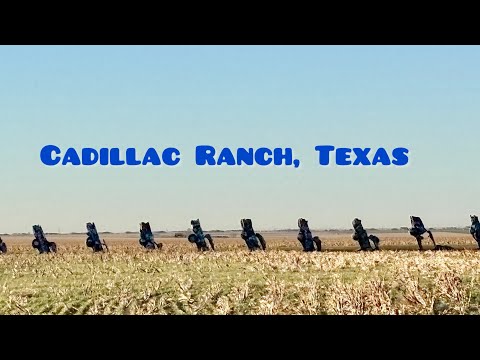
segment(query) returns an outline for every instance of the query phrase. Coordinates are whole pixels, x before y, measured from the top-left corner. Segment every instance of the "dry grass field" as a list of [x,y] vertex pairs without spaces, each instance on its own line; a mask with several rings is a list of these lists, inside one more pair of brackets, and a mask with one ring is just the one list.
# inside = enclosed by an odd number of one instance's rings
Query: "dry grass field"
[[48,239],[57,243],[57,254],[38,255],[31,245],[32,236],[1,236],[8,246],[8,253],[0,256],[0,314],[480,314],[480,252],[469,234],[435,233],[437,243],[455,247],[455,251],[429,251],[432,247],[428,240],[424,240],[426,251],[418,253],[416,241],[406,234],[380,234],[382,251],[366,253],[355,252],[359,245],[351,239],[349,234],[314,233],[322,238],[324,250],[320,253],[303,253],[294,233],[272,233],[264,233],[268,248],[266,252],[248,253],[241,238],[214,238],[217,251],[213,253],[198,253],[195,247],[184,238],[155,237],[165,245],[161,251],[146,251],[138,243],[137,234],[121,235],[110,234],[102,236],[110,247],[110,253],[94,254],[85,245],[85,235],[47,235]]

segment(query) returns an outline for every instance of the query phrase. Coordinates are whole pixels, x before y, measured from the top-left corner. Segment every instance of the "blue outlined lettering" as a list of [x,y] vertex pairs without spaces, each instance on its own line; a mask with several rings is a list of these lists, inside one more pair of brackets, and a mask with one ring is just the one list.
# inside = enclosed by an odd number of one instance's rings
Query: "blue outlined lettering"
[[[42,163],[48,166],[54,166],[60,163],[61,159],[60,155],[61,151],[57,146],[53,145],[47,145],[42,148],[42,149],[40,153],[40,156]],[[54,158],[52,157],[53,153],[54,154],[58,155]]]
[[318,153],[318,161],[319,165],[324,166],[330,165],[331,156],[333,153],[333,157],[337,166],[374,166],[379,165],[388,166],[392,165],[403,166],[407,164],[409,160],[408,156],[409,150],[405,148],[394,148],[390,153],[386,148],[380,147],[373,151],[371,147],[363,148],[356,147],[352,148],[341,147],[337,148],[331,145],[318,145],[314,148]]
[[300,163],[299,159],[294,159],[292,148],[276,148],[272,149],[265,147],[261,147],[257,149],[249,148],[238,148],[234,150],[226,147],[217,152],[213,146],[207,145],[198,145],[195,151],[196,161],[196,165],[201,166],[223,166],[240,166],[245,165],[250,166],[257,165],[263,167],[271,165],[280,166],[290,166],[299,167]]
[[407,164],[409,160],[407,155],[409,152],[409,150],[405,148],[397,148],[392,151],[393,158],[392,163],[395,165],[399,166],[403,166]]
[[[161,151],[153,147],[143,150],[139,150],[133,147],[123,149],[115,147],[98,149],[87,147],[77,150],[71,146],[63,152],[60,147],[51,144],[43,147],[40,152],[40,158],[42,163],[47,166],[67,165],[74,166],[140,166],[177,166],[181,161],[181,151],[173,147],[166,148]],[[195,165],[200,166],[225,166],[229,167],[240,166],[284,166],[298,168],[300,164],[300,160],[294,157],[294,151],[291,147],[279,148],[260,147],[256,149],[252,148],[239,148],[233,149],[226,147],[217,150],[213,145],[200,145],[195,147]],[[382,147],[375,148],[369,147],[362,148],[358,147],[336,147],[332,145],[318,145],[314,148],[317,153],[317,158],[319,166],[328,166],[332,164],[343,167],[348,166],[406,166],[409,161],[409,148],[399,147],[392,150]]]
[[149,165],[158,166],[162,164],[161,158],[166,166],[174,166],[180,163],[180,151],[175,148],[167,148],[162,151],[160,156],[155,148],[149,148],[143,153],[132,147],[123,150],[119,148],[104,148],[96,149],[88,147],[77,150],[71,147],[62,154],[60,147],[53,145],[45,145],[40,152],[40,158],[42,163],[47,166],[52,166],[61,165],[65,166],[69,165],[74,166],[91,166],[95,165],[106,166],[136,166],[140,165],[147,166]]

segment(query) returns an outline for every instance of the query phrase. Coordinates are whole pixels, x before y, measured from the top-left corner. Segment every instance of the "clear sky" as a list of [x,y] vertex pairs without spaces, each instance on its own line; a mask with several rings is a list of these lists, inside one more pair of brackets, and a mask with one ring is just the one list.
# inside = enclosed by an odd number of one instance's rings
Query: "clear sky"
[[[241,218],[252,218],[255,229],[295,228],[299,216],[309,219],[311,227],[317,229],[350,228],[353,217],[360,217],[366,227],[397,227],[409,225],[409,215],[421,216],[427,226],[466,226],[471,213],[480,213],[478,150],[478,121],[480,113],[480,47],[474,46],[121,46],[0,46],[0,233],[31,232],[33,224],[41,224],[46,232],[85,231],[85,222],[95,221],[100,231],[136,231],[140,221],[150,221],[154,230],[186,230],[192,218],[200,218],[205,229],[237,229]],[[69,147],[135,147],[141,150],[173,146],[182,151],[182,164],[176,167],[79,167],[46,167],[40,162],[39,151],[47,144]],[[217,147],[292,147],[302,164],[298,169],[284,167],[198,168],[194,163],[195,146],[205,144]],[[315,146],[324,144],[347,147],[407,147],[410,151],[410,164],[404,167],[318,167]]]

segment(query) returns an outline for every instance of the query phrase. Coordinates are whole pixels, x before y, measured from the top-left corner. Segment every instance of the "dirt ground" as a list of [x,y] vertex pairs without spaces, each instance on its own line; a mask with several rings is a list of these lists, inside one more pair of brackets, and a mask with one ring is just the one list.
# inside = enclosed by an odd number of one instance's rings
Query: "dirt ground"
[[[322,241],[322,251],[356,251],[359,247],[357,242],[352,240],[349,233],[317,232],[313,235],[318,235]],[[267,244],[267,250],[302,251],[301,245],[296,238],[296,232],[262,232]],[[380,238],[380,247],[384,250],[418,250],[417,241],[408,234],[400,233],[373,233]],[[434,234],[437,244],[452,246],[455,250],[469,250],[478,248],[477,244],[468,233],[439,232]],[[86,236],[81,234],[67,235],[47,235],[48,240],[56,242],[60,253],[74,250],[79,251],[90,251],[85,245]],[[244,241],[240,238],[239,233],[212,233],[217,251],[245,250],[246,246]],[[101,234],[111,251],[115,251],[116,248],[140,248],[137,234]],[[164,244],[163,251],[184,249],[186,251],[196,251],[195,247],[184,238],[175,238],[173,234],[156,234],[155,240]],[[31,245],[33,235],[7,235],[2,237],[8,246],[9,252],[17,252],[34,251]],[[430,239],[424,238],[423,245],[425,250],[434,249]]]

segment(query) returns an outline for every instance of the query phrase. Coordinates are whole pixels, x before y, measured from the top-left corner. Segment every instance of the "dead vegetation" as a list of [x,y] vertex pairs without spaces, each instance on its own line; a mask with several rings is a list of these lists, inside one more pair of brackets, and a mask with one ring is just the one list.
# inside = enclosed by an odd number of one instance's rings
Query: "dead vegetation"
[[[305,254],[295,240],[290,238],[267,239],[270,248],[265,252],[248,253],[240,240],[220,239],[216,253],[198,253],[185,239],[162,240],[165,244],[164,250],[150,252],[143,249],[132,239],[114,240],[113,236],[108,241],[111,253],[95,254],[85,247],[81,236],[77,239],[54,238],[60,248],[57,254],[37,255],[26,240],[8,240],[10,252],[0,257],[0,314],[442,314],[480,314],[480,291],[478,270],[480,266],[480,253],[472,249],[458,250],[460,244],[468,244],[468,239],[457,236],[439,237],[443,245],[447,243],[457,248],[453,251],[400,251],[386,250],[370,253],[335,251],[339,246],[355,250],[356,246],[349,238],[334,238],[325,240],[327,252]],[[398,240],[407,243],[411,240],[406,237]]]

